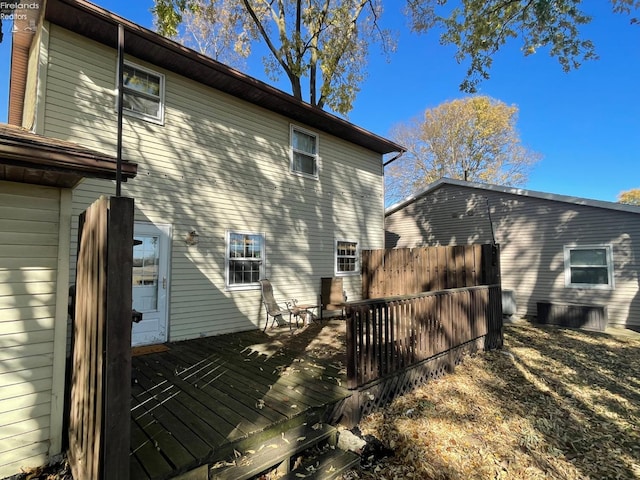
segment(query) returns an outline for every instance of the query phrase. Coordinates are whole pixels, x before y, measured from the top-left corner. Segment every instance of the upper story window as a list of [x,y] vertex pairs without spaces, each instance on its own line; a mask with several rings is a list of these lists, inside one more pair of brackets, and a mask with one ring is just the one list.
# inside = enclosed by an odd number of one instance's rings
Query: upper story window
[[336,267],[335,271],[336,275],[354,275],[359,274],[359,255],[357,242],[338,240],[336,242]]
[[158,73],[131,63],[125,63],[123,70],[123,112],[135,116],[158,123],[163,123],[164,117],[164,75]]
[[226,285],[229,289],[240,289],[259,288],[258,280],[264,277],[264,267],[265,247],[264,234],[260,233],[227,231]]
[[291,153],[291,172],[318,179],[318,137],[313,133],[292,125],[290,133]]
[[564,246],[565,273],[565,285],[569,287],[613,289],[613,262],[612,249],[610,245],[598,246],[586,246]]

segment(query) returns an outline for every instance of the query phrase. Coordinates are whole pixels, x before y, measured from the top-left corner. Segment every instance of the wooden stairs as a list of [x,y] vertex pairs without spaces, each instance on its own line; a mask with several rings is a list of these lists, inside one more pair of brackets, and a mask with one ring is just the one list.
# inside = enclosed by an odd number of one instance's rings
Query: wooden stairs
[[234,461],[213,467],[210,471],[209,480],[246,480],[254,478],[263,473],[277,471],[279,480],[298,480],[304,478],[311,480],[328,480],[333,479],[358,465],[360,460],[359,456],[351,452],[342,451],[336,447],[337,437],[337,428],[327,424],[317,423],[313,425],[304,424],[294,427],[281,434],[265,440],[256,451],[250,450],[243,455],[238,455]]

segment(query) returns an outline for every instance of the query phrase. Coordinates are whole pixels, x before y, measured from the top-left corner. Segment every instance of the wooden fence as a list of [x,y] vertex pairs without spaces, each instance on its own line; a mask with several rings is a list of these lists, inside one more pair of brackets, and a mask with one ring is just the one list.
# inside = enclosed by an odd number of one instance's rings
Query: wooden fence
[[460,363],[464,354],[482,350],[502,347],[502,314],[500,285],[481,286],[354,302],[350,302],[347,308],[347,368],[348,388],[355,391],[345,407],[345,421],[355,426],[363,415],[383,406],[397,396],[408,392],[416,387],[453,370],[454,366]]
[[486,244],[482,245],[448,246],[438,247],[419,247],[411,249],[394,249],[366,250],[362,252],[362,298],[377,298],[441,290],[499,283],[499,246]]
[[423,247],[411,249],[371,250],[362,252],[363,301],[347,303],[347,367],[348,387],[354,392],[344,406],[345,422],[356,425],[361,417],[431,379],[437,378],[452,370],[461,361],[464,354],[484,349],[499,348],[502,344],[502,309],[500,279],[499,245],[470,245],[447,247]]
[[480,337],[492,335],[491,343],[495,343],[501,327],[500,286],[492,285],[447,290],[349,303],[348,307],[347,330],[347,365],[348,387],[354,389],[388,375],[396,373],[422,361],[444,353]]
[[69,459],[74,479],[111,479],[129,480],[129,471],[131,368],[131,285],[133,242],[133,199],[120,197],[112,198],[101,197],[80,216],[79,243],[76,282],[76,287],[69,422]]

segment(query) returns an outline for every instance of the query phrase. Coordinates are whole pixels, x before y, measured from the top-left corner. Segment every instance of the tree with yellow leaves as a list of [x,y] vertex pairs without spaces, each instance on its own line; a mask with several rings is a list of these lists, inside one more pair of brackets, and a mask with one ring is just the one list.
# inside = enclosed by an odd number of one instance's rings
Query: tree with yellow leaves
[[636,189],[631,189],[627,191],[620,192],[618,196],[618,202],[623,204],[636,205],[640,206],[640,188],[634,188]]
[[388,167],[385,173],[386,178],[387,204],[392,203],[412,194],[441,177],[514,186],[526,184],[530,170],[541,156],[522,145],[516,126],[518,108],[487,96],[474,96],[444,103],[432,109],[427,109],[422,117],[395,126],[391,135],[395,141],[407,147],[407,153]]

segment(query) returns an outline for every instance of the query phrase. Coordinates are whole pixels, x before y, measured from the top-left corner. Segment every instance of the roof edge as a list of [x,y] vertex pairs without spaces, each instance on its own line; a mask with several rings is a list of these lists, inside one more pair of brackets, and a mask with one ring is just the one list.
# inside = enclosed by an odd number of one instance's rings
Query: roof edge
[[93,40],[113,48],[117,48],[117,25],[122,24],[125,30],[125,53],[226,93],[294,120],[299,121],[330,134],[383,155],[391,153],[407,151],[401,145],[358,126],[329,112],[298,99],[287,93],[184,46],[103,8],[84,0],[47,0],[45,18],[55,24]]
[[576,205],[592,207],[624,212],[640,214],[640,206],[636,206],[580,197],[557,194],[525,189],[516,187],[511,187],[452,179],[448,178],[442,178],[428,185],[424,189],[385,209],[385,217],[394,213],[404,208],[425,196],[446,185],[450,185],[486,191],[490,191],[508,194],[560,202]]

